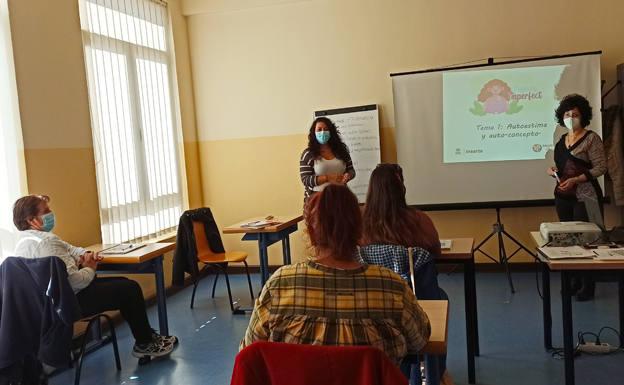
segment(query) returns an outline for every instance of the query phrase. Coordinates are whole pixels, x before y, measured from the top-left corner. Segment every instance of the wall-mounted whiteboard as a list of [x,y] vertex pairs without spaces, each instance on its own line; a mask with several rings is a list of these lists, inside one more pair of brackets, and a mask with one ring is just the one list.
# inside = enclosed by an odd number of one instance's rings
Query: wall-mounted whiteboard
[[349,148],[350,153],[356,173],[356,178],[347,184],[356,195],[360,203],[365,202],[369,179],[373,169],[380,163],[381,159],[380,152],[379,119],[377,105],[369,105],[328,110],[318,111],[315,112],[315,118],[323,116],[327,117],[335,123],[340,133],[343,140]]

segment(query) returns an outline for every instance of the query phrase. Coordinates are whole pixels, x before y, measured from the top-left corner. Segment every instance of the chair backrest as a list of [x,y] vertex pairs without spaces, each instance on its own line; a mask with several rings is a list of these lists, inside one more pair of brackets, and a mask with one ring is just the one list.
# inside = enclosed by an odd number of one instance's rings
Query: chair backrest
[[192,221],[194,237],[198,256],[206,256],[215,255],[211,248],[206,235],[205,226],[203,222],[197,221]]
[[[439,288],[437,280],[437,271],[431,253],[424,249],[419,247],[413,247],[409,248],[401,245],[385,244],[372,244],[360,247],[360,257],[362,262],[382,266],[387,268],[400,275],[403,279],[409,283],[418,298],[423,299],[439,299]],[[412,264],[408,263],[411,259]]]
[[314,384],[333,385],[351,384],[356,385],[390,384],[407,385],[409,381],[381,350],[368,346],[351,346],[345,347],[291,344],[261,341],[252,344],[244,349],[237,355],[232,376],[231,385],[310,385]]

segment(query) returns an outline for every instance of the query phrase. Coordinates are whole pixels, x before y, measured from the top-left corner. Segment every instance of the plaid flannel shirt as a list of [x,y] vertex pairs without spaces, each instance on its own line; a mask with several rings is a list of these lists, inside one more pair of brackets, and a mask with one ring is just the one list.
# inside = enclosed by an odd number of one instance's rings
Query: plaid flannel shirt
[[260,296],[257,300],[245,336],[240,345],[240,349],[258,340],[303,344],[348,346],[359,345],[369,345],[383,350],[396,365],[408,353],[416,353],[426,344],[431,332],[428,317],[418,304],[415,296],[402,278],[390,270],[379,266],[365,265],[357,269],[344,270],[332,268],[309,261],[282,267],[267,281]]

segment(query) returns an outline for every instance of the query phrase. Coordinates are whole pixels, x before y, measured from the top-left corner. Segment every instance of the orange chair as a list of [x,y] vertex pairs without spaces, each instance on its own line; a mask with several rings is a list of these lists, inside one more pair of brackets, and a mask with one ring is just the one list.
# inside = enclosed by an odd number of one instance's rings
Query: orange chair
[[[201,272],[203,273],[207,268],[217,268],[212,290],[212,298],[214,298],[216,285],[220,273],[224,273],[225,277],[232,314],[244,314],[245,310],[240,309],[240,307],[235,307],[233,301],[227,268],[229,263],[243,263],[245,267],[251,299],[253,305],[254,297],[248,266],[246,261],[248,254],[241,251],[236,251],[220,253],[214,253],[211,248],[206,237],[205,226],[203,222],[193,221],[193,229],[197,253],[197,259],[205,265]],[[190,307],[193,308],[195,295],[199,280],[198,278],[194,283],[194,287],[192,295]]]

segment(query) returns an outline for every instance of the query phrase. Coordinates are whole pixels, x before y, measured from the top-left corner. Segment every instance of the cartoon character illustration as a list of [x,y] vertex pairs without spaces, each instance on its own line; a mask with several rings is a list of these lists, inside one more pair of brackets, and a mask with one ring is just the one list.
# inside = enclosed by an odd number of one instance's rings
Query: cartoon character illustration
[[513,93],[508,85],[500,79],[495,79],[486,83],[483,87],[477,99],[484,104],[484,110],[486,113],[497,114],[507,112],[510,100]]
[[482,88],[474,105],[470,110],[474,115],[482,116],[488,114],[502,114],[500,113],[513,114],[519,112],[522,108],[522,106],[518,106],[518,100],[511,101],[513,93],[511,89],[507,83],[499,79],[494,79],[487,82]]

